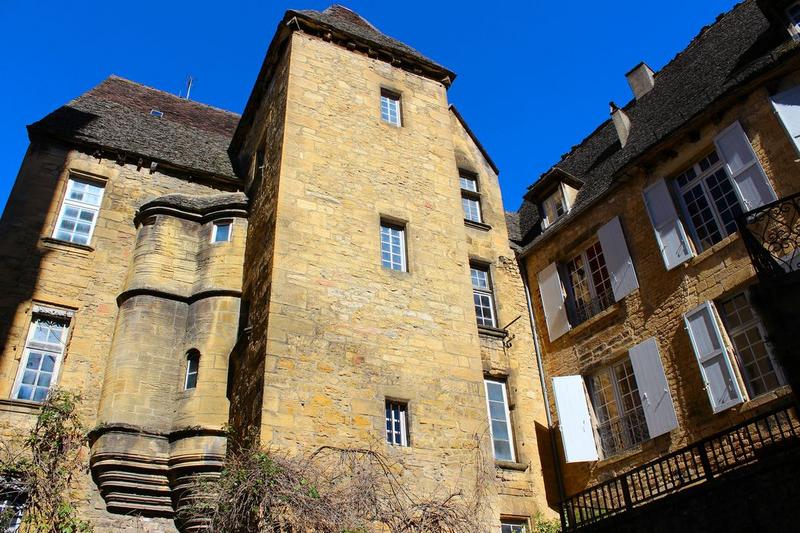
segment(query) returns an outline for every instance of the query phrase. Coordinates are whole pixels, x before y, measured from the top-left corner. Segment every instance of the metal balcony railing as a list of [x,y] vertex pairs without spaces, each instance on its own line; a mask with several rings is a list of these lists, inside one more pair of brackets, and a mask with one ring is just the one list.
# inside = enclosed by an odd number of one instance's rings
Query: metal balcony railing
[[800,270],[800,193],[781,199],[743,214],[737,218],[737,226],[759,278],[763,280],[772,280],[792,272]]
[[800,448],[800,422],[793,404],[776,408],[733,427],[635,468],[619,476],[594,486],[570,497],[563,501],[560,509],[563,531],[573,531],[642,506],[657,499],[709,481],[738,468],[756,463],[760,459],[789,449]]

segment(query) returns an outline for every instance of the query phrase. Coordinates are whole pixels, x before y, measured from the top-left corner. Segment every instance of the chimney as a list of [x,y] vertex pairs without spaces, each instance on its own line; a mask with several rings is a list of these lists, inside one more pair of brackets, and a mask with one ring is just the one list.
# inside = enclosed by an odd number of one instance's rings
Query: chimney
[[610,104],[610,111],[612,118],[615,127],[622,147],[626,145],[629,135],[631,127],[631,122],[627,114],[612,101]]
[[654,73],[650,67],[644,62],[641,62],[627,73],[626,76],[628,82],[637,101],[638,100],[654,88]]

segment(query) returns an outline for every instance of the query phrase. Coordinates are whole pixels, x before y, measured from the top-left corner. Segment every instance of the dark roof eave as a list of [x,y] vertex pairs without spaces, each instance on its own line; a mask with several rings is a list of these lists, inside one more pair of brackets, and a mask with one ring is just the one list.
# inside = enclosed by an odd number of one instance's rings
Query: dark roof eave
[[499,176],[500,172],[498,168],[482,144],[466,122],[463,117],[454,105],[450,103],[449,108],[460,122],[462,126],[475,144],[487,162],[495,173],[495,174]]

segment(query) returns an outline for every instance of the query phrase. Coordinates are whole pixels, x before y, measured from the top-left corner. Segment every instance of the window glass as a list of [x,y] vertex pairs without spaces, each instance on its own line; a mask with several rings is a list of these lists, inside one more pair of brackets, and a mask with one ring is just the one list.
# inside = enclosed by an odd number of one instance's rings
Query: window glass
[[495,459],[500,460],[513,461],[515,460],[511,426],[510,425],[505,382],[486,379],[485,384],[487,399],[487,404],[494,455]]
[[103,194],[103,187],[98,184],[73,178],[69,178],[65,197],[56,224],[53,237],[60,240],[86,245],[89,243],[94,229]]
[[381,119],[385,122],[397,126],[401,126],[400,111],[400,96],[384,91],[382,91],[380,99],[381,115]]
[[13,533],[18,532],[22,523],[23,511],[26,498],[25,494],[15,488],[13,482],[5,482],[0,479],[0,531],[7,533]]
[[496,322],[494,314],[494,306],[492,290],[488,269],[484,267],[475,266],[471,266],[470,272],[473,289],[473,294],[474,306],[478,325],[492,327],[496,327]]
[[387,400],[385,408],[386,416],[386,439],[389,444],[401,446],[408,446],[407,404],[402,402]]
[[16,399],[40,402],[45,400],[50,389],[54,385],[58,367],[63,353],[67,336],[68,322],[43,315],[34,317],[31,323],[22,358],[22,362],[13,396]]
[[552,224],[561,216],[566,212],[563,194],[561,187],[560,187],[543,202],[544,220],[543,220],[545,228]]
[[221,221],[219,222],[215,222],[214,225],[212,238],[212,242],[226,242],[231,240],[232,221]]
[[462,196],[462,206],[464,213],[464,218],[469,221],[481,223],[482,222],[480,206],[479,200],[474,198]]
[[581,323],[610,306],[614,301],[610,277],[600,243],[596,242],[584,251],[576,256],[566,264],[567,278],[570,284],[574,326]]
[[503,520],[501,523],[501,533],[527,533],[528,529],[525,521],[516,521]]
[[459,177],[460,186],[463,190],[471,192],[478,192],[477,184],[477,180],[475,178],[461,174]]
[[382,223],[380,229],[382,266],[387,269],[399,271],[406,271],[405,233],[404,228],[398,226]]

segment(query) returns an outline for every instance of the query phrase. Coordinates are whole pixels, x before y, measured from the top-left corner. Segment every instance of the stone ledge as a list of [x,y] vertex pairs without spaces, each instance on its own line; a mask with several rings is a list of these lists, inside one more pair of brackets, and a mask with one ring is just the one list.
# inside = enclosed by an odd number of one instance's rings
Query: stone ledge
[[37,402],[9,399],[0,399],[0,411],[13,412],[23,414],[37,415],[40,410],[42,404]]
[[499,338],[507,338],[508,334],[507,330],[499,328],[486,326],[478,325],[478,331],[479,335],[490,337]]
[[65,249],[68,251],[76,251],[83,252],[82,256],[92,252],[96,249],[91,246],[74,243],[50,237],[41,237],[41,241],[44,246],[57,249]]
[[493,227],[490,225],[485,223],[472,221],[467,219],[464,219],[465,226],[477,229],[484,231],[490,231]]
[[510,470],[524,472],[528,470],[531,464],[527,463],[522,463],[514,461],[495,460],[495,466],[502,469],[506,470]]

